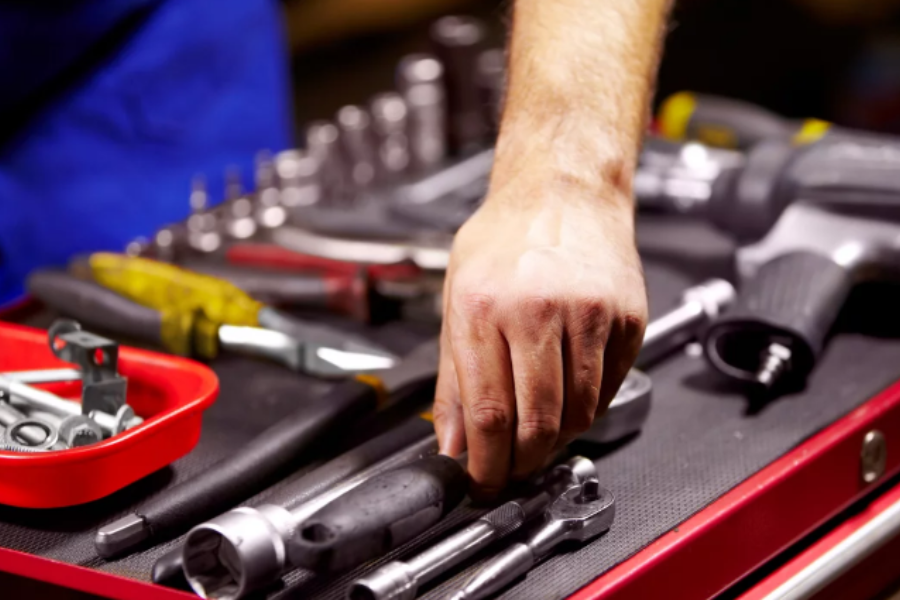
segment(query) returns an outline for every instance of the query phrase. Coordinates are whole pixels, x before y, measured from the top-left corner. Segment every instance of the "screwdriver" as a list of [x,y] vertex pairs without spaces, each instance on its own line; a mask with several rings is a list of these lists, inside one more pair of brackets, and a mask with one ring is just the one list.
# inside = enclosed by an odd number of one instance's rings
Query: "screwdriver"
[[388,355],[359,352],[350,353],[298,340],[279,332],[254,327],[223,325],[199,324],[195,314],[172,310],[158,311],[127,299],[93,282],[82,280],[62,271],[44,270],[32,272],[27,282],[29,293],[50,307],[93,327],[114,331],[125,337],[160,345],[170,352],[184,356],[194,355],[206,359],[215,358],[221,350],[274,360],[294,370],[322,377],[344,376],[349,373],[389,367],[395,361]]
[[230,246],[225,253],[226,260],[232,264],[302,271],[318,271],[328,275],[341,275],[354,276],[361,267],[365,269],[368,278],[374,282],[391,281],[407,281],[422,276],[422,270],[412,263],[402,262],[391,264],[369,264],[339,260],[296,252],[274,244],[247,242]]
[[661,106],[657,119],[659,130],[664,137],[673,140],[696,140],[712,146],[745,150],[766,139],[791,140],[802,143],[815,141],[834,129],[830,123],[817,119],[808,119],[797,121],[786,119],[761,107],[748,102],[716,96],[679,92],[666,99]]
[[[86,259],[76,259],[70,266],[71,272],[87,275],[103,286],[138,303],[162,312],[175,311],[179,314],[200,314],[203,318],[198,322],[214,329],[221,325],[260,327],[277,331],[304,342],[318,344],[349,352],[367,352],[392,356],[389,352],[359,336],[295,319],[257,301],[229,282],[183,269],[176,266],[148,259],[111,253],[94,253]],[[201,335],[200,340],[213,340],[215,335],[208,333]]]
[[300,408],[260,434],[236,453],[207,468],[204,472],[156,497],[133,513],[101,528],[95,538],[95,548],[100,555],[107,558],[127,553],[144,544],[170,537],[246,499],[271,483],[291,464],[295,464],[311,445],[377,410],[406,400],[433,385],[436,377],[439,348],[438,340],[434,339],[422,344],[395,367],[375,375],[360,375],[336,385],[327,396],[314,403],[304,403]]

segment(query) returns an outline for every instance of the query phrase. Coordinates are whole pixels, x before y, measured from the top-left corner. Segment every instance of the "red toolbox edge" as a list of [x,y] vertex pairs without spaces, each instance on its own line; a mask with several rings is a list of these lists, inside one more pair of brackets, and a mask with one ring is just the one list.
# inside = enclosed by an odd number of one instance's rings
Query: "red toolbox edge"
[[870,484],[863,483],[860,476],[860,452],[865,434],[875,428],[883,433],[889,448],[900,443],[900,384],[899,380],[864,404],[798,446],[728,492],[710,505],[571,596],[572,600],[632,600],[640,598],[676,597],[680,599],[709,598],[721,592],[839,512],[876,485],[900,470],[900,453],[888,451],[885,475]]
[[[862,510],[844,520],[799,554],[769,575],[747,592],[740,596],[740,600],[761,600],[873,520],[900,503],[900,483],[876,498]],[[900,536],[896,536],[876,549],[858,564],[850,568],[838,577],[824,590],[816,594],[816,600],[862,600],[876,596],[890,584],[900,578],[897,559],[900,554]]]
[[117,600],[184,600],[192,598],[196,600],[197,596],[193,594],[89,568],[53,560],[22,552],[0,548],[0,569],[8,573],[68,588]]

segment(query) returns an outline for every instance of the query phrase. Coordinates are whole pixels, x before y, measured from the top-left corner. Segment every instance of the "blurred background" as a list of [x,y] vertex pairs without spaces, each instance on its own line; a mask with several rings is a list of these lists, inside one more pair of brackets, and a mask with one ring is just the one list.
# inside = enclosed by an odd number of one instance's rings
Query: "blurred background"
[[[657,96],[658,100],[682,89],[745,99],[789,117],[815,117],[858,128],[900,133],[900,0],[677,0],[659,76]],[[401,55],[427,48],[427,25],[438,15],[455,12],[477,15],[490,24],[495,45],[502,45],[511,2],[492,0],[289,0],[283,4],[293,60],[294,103],[298,127],[312,118],[330,118],[337,106],[362,100],[392,85],[394,68]]]

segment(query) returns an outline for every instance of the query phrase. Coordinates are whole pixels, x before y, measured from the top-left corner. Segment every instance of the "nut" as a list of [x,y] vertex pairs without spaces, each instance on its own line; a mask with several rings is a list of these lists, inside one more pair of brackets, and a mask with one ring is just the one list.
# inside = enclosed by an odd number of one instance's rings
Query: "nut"
[[99,425],[90,418],[84,415],[72,415],[63,419],[59,426],[59,438],[70,448],[84,446],[99,442],[103,439],[103,432]]

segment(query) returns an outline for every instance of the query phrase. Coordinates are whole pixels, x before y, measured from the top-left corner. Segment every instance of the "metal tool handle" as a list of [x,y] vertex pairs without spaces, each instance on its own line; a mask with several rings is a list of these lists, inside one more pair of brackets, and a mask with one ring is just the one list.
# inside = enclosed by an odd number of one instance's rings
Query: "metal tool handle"
[[299,525],[296,533],[289,545],[289,554],[294,564],[319,571],[336,571],[353,566],[382,555],[419,535],[436,523],[465,497],[467,478],[465,470],[455,459],[444,456],[432,456],[389,472],[368,481],[334,501]]
[[825,256],[806,252],[796,252],[781,256],[763,265],[754,277],[744,285],[734,308],[711,326],[705,340],[706,356],[713,366],[727,376],[746,381],[755,381],[771,386],[764,378],[774,375],[775,364],[766,364],[772,356],[771,346],[775,344],[786,350],[780,369],[783,375],[802,379],[812,368],[822,348],[824,340],[853,285],[853,272]]
[[359,381],[351,380],[340,384],[321,402],[306,404],[257,436],[234,454],[212,465],[197,476],[169,490],[138,509],[137,513],[149,526],[155,537],[183,530],[236,504],[276,479],[290,465],[299,463],[310,446],[335,428],[338,423],[346,423],[375,410],[379,396],[372,387]]

